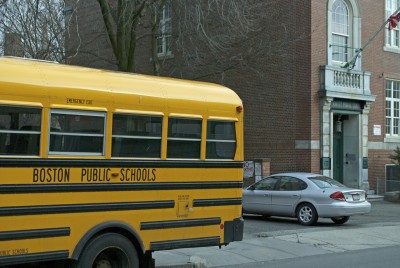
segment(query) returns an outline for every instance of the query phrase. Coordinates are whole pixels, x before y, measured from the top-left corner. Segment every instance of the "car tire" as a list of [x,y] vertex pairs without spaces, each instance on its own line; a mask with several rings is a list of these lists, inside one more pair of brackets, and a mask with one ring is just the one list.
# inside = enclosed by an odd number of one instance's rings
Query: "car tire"
[[346,223],[349,219],[351,217],[347,216],[343,216],[341,217],[332,217],[331,220],[336,224],[342,224]]
[[99,267],[116,267],[139,268],[139,260],[138,255],[135,248],[131,242],[125,237],[119,234],[113,233],[107,233],[99,236],[91,240],[88,244],[83,251],[76,264],[76,268]]
[[302,203],[297,207],[296,214],[298,221],[301,225],[311,226],[312,225],[316,223],[318,219],[318,215],[316,210],[312,204],[308,203]]

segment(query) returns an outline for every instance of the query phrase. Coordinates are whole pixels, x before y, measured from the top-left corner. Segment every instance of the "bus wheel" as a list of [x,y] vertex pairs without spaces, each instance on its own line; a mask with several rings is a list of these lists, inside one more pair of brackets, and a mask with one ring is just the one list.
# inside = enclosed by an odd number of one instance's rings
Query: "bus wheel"
[[98,236],[90,241],[83,251],[76,265],[77,268],[118,268],[122,267],[131,268],[139,268],[139,259],[135,248],[131,242],[124,236],[114,233],[108,233]]

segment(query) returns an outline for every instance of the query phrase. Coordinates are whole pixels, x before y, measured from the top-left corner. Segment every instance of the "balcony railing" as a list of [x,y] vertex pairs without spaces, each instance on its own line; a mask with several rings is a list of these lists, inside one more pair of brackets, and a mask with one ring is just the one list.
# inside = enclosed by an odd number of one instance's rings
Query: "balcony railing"
[[344,87],[349,88],[356,88],[360,89],[362,83],[361,79],[363,78],[361,74],[345,72],[335,70],[334,73],[334,86]]
[[364,100],[372,100],[376,98],[371,95],[370,86],[370,72],[365,72],[359,71],[330,66],[321,66],[321,92],[320,92],[323,96],[327,96],[341,98]]

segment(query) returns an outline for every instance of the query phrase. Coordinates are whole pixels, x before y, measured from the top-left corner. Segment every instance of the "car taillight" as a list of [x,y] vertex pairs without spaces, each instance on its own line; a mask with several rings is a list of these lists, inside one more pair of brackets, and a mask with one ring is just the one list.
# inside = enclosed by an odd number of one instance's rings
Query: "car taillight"
[[335,192],[331,194],[330,197],[330,198],[341,201],[346,201],[346,200],[343,193],[341,192]]

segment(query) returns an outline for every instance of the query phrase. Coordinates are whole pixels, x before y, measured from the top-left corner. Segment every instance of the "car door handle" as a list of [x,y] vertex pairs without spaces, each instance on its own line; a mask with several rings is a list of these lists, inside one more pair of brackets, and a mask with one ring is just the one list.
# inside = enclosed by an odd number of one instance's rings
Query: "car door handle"
[[269,196],[269,194],[264,194],[265,197]]
[[294,197],[299,197],[299,195],[295,194],[296,195],[291,195]]

